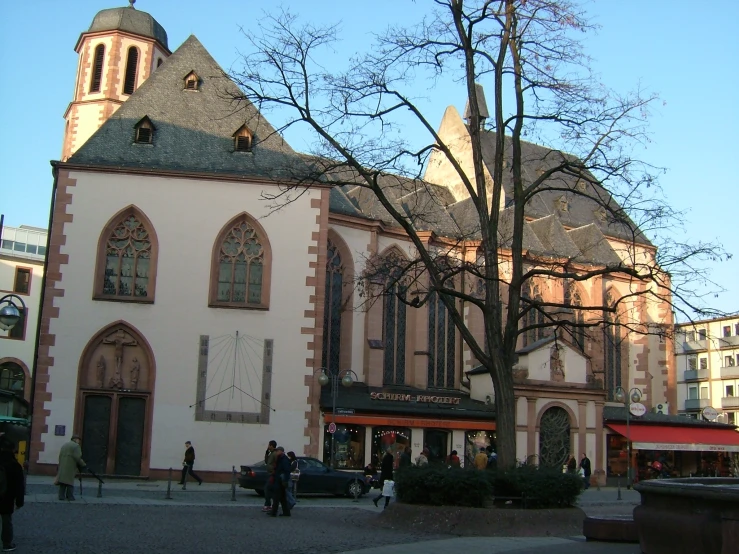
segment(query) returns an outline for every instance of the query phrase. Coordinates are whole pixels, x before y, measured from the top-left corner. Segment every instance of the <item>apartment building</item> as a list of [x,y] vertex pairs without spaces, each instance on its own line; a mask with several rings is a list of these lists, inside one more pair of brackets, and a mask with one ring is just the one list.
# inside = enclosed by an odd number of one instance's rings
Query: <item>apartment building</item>
[[[694,418],[707,419],[714,417],[716,421],[732,424],[739,424],[739,345],[739,316],[734,316],[700,321],[688,324],[676,325],[675,340],[675,350],[678,387],[678,412]],[[716,418],[714,411],[706,408],[713,408],[719,413]]]

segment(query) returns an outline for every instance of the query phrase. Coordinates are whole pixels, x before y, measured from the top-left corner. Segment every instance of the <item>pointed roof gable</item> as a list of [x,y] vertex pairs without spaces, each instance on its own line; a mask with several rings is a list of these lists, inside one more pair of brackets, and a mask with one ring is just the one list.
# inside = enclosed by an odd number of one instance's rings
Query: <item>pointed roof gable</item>
[[556,215],[550,215],[530,222],[529,225],[541,242],[546,250],[551,255],[571,259],[580,255],[580,251],[574,242],[570,238]]
[[[243,177],[255,177],[281,180],[301,177],[307,174],[307,167],[301,159],[249,101],[237,100],[242,94],[195,36],[191,35],[129,98],[71,158],[68,162],[98,166],[139,168],[193,173],[237,174]],[[153,144],[146,147],[134,143],[134,125],[144,117],[148,117],[156,127]],[[252,131],[255,140],[252,152],[234,152],[233,131],[245,125]],[[197,94],[185,90],[183,77],[194,71],[202,81]]]
[[619,265],[622,261],[598,227],[594,224],[588,225],[567,231],[568,235],[580,250],[583,260],[608,266]]

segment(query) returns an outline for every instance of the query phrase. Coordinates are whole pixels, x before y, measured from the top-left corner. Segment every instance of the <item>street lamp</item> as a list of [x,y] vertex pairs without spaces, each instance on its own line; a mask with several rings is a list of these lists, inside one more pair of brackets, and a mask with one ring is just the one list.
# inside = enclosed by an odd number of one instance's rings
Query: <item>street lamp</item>
[[[335,427],[336,417],[336,403],[339,387],[339,381],[345,387],[351,387],[355,380],[359,380],[357,374],[350,369],[340,370],[332,370],[328,368],[322,367],[315,370],[314,374],[321,372],[317,380],[320,386],[324,387],[330,383],[331,385],[332,407],[332,422]],[[330,462],[330,467],[334,469],[335,464],[334,433],[331,433]]]
[[630,438],[630,424],[631,404],[639,403],[642,397],[642,391],[638,388],[634,387],[627,392],[620,386],[616,388],[614,397],[617,402],[624,404],[626,411],[626,433],[628,453],[627,478],[627,489],[630,489],[632,484],[632,444]]
[[[26,308],[24,302],[18,295],[12,294],[8,294],[0,298],[0,329],[6,331],[13,329],[20,320]],[[14,299],[20,304],[20,308],[15,304]]]

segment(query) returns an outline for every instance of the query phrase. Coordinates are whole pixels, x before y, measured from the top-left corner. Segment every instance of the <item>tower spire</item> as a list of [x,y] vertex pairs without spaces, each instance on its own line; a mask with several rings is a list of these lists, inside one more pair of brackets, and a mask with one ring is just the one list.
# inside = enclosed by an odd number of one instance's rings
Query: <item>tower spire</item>
[[130,5],[128,6],[131,8],[135,9],[134,5],[136,1],[137,0],[128,0]]

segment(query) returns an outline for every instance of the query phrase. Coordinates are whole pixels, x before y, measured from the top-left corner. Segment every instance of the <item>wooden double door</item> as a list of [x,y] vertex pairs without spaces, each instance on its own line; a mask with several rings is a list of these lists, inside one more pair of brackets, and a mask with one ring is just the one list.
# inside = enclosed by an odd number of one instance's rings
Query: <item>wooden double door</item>
[[83,393],[82,398],[83,405],[82,446],[83,459],[91,470],[98,474],[110,474],[132,476],[141,475],[145,443],[146,423],[149,395],[123,392],[108,392],[96,391]]

